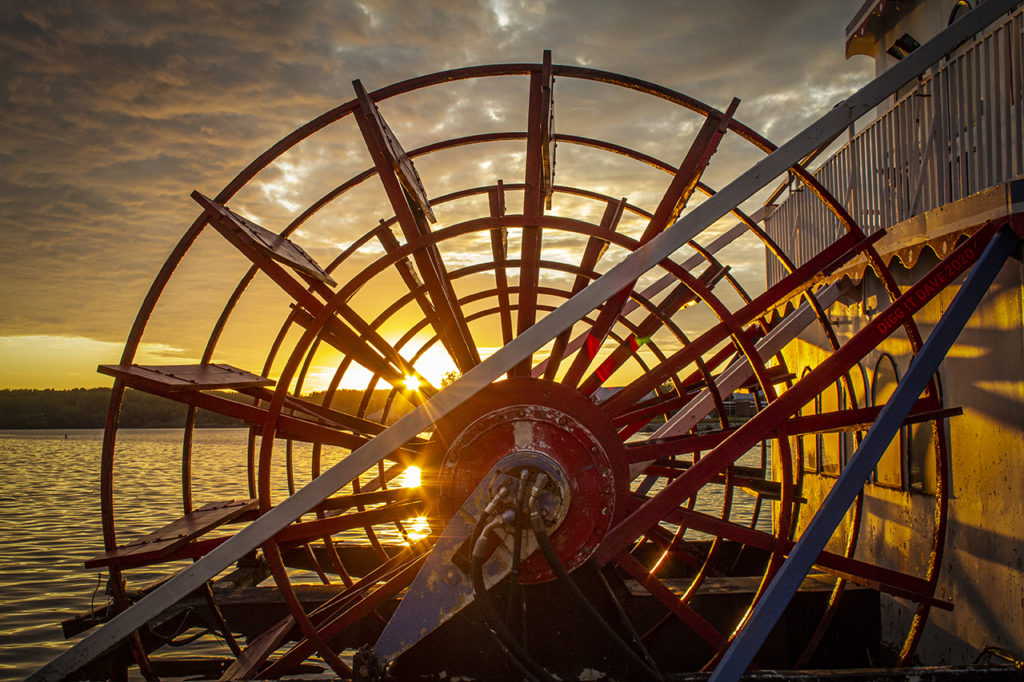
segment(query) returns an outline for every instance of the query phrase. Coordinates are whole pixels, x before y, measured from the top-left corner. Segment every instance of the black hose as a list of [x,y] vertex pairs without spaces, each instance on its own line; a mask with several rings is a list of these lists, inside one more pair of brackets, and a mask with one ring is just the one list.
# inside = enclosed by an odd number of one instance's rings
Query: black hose
[[527,645],[526,635],[527,631],[526,620],[526,614],[523,603],[521,586],[519,582],[519,570],[521,566],[523,537],[526,527],[525,500],[526,502],[529,470],[524,468],[520,472],[514,495],[514,508],[520,510],[516,515],[514,526],[514,538],[511,569],[509,580],[509,593],[506,611],[506,622],[510,624],[510,628],[517,639],[526,649]]
[[643,643],[643,639],[626,613],[622,605],[616,597],[608,581],[601,568],[592,557],[587,563],[596,574],[607,594],[619,619],[637,646],[639,652],[653,669],[657,670],[657,666],[649,651]]
[[664,678],[658,670],[650,665],[633,650],[607,622],[583,593],[575,582],[568,574],[552,545],[544,527],[542,519],[539,514],[531,514],[531,526],[541,551],[548,563],[559,579],[563,582],[580,605],[613,643],[637,666],[649,677],[659,682],[663,682]]
[[506,621],[514,625],[513,634],[518,641],[523,641],[525,630],[523,621],[524,613],[522,606],[521,587],[518,578],[522,555],[522,543],[524,527],[522,521],[523,515],[519,512],[516,516],[511,569],[509,577],[509,593],[506,611]]
[[[509,659],[530,682],[554,682],[553,678],[539,665],[519,643],[501,618],[490,597],[485,586],[482,572],[483,560],[474,550],[470,563],[470,571],[474,592],[474,600],[488,626],[488,630]],[[473,532],[473,538],[479,538],[487,520],[486,515],[481,515]]]

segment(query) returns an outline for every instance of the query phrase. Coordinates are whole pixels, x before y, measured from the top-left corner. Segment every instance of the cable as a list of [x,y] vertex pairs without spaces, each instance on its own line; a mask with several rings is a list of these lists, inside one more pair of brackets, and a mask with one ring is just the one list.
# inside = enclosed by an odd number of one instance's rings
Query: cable
[[97,572],[97,584],[93,591],[92,596],[90,602],[90,613],[92,613],[96,610],[94,604],[96,595],[99,589],[102,582],[102,572]]
[[521,596],[521,588],[518,577],[521,561],[523,532],[522,513],[516,515],[511,569],[509,577],[509,591],[506,612],[506,621],[514,625],[513,635],[516,636],[517,641],[523,641],[525,630],[520,622],[524,615]]
[[[489,627],[489,631],[511,662],[532,682],[554,682],[553,678],[533,659],[514,637],[500,617],[484,585],[482,569],[484,557],[477,550],[494,521],[488,522],[488,514],[482,514],[474,529],[473,536],[477,538],[470,564],[470,571],[474,592],[475,601]],[[500,521],[500,516],[495,519]]]
[[525,530],[525,515],[522,511],[526,500],[529,470],[525,468],[520,471],[514,495],[514,505],[516,509],[521,510],[516,516],[514,527],[514,538],[511,569],[509,577],[509,592],[506,610],[506,622],[510,623],[510,629],[526,649],[526,643],[525,639],[527,630],[523,605],[521,586],[519,582],[519,573],[522,557],[523,534]]
[[595,621],[611,642],[621,649],[623,653],[649,677],[659,682],[663,682],[664,678],[659,671],[653,668],[630,647],[611,627],[582,592],[573,579],[569,576],[551,544],[543,525],[543,518],[531,507],[531,514],[530,518],[531,526],[543,555],[554,572],[591,618]]
[[627,615],[622,605],[616,597],[606,577],[600,567],[593,558],[587,560],[587,564],[596,575],[607,594],[620,621],[627,631],[639,650],[640,653],[648,663],[652,669],[658,670],[656,663],[647,648],[643,643],[642,638]]

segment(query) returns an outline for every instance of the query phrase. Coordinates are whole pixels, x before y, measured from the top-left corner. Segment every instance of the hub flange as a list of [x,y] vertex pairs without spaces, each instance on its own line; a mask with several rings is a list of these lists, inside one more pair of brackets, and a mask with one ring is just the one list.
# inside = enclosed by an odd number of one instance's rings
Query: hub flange
[[[627,472],[615,454],[622,447],[618,437],[602,413],[591,401],[573,389],[539,379],[517,378],[490,386],[462,409],[438,425],[438,439],[446,448],[439,465],[439,509],[446,518],[454,514],[481,479],[498,461],[511,457],[515,461],[550,462],[552,484],[558,487],[563,520],[551,537],[552,544],[567,569],[571,571],[588,559],[622,507],[621,492],[625,490]],[[526,583],[550,581],[555,575],[540,556],[533,556],[522,563],[519,580]]]

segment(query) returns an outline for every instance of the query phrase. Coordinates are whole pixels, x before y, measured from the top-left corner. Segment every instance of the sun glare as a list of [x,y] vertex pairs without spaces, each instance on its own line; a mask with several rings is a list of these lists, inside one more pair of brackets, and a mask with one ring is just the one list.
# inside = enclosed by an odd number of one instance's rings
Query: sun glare
[[404,378],[403,383],[408,390],[413,391],[417,391],[421,386],[421,381],[417,376],[409,375]]
[[415,466],[409,466],[401,475],[399,481],[401,487],[419,487],[421,484],[421,469]]
[[425,516],[420,516],[407,521],[407,535],[410,540],[415,541],[429,536],[431,529]]

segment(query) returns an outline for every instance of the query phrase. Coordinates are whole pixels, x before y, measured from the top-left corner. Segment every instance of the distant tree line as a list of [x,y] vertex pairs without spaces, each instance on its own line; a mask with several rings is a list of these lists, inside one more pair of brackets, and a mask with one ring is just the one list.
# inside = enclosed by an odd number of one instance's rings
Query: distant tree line
[[[109,403],[111,388],[78,388],[65,390],[48,389],[42,390],[0,389],[0,429],[59,429],[104,428]],[[128,389],[121,408],[120,426],[124,428],[181,428],[185,422],[187,406],[168,399]],[[197,414],[196,425],[202,427],[232,427],[245,426],[241,421],[201,409]],[[340,390],[334,396],[332,408],[354,414],[359,407],[363,392],[351,390]],[[388,391],[374,391],[366,410],[369,419],[374,419],[385,403]],[[251,404],[252,398],[232,392],[213,392],[219,396]],[[322,405],[324,393],[309,394],[305,399]]]
[[[79,389],[64,390],[0,390],[0,429],[53,429],[104,428],[111,390],[107,388]],[[120,426],[127,428],[156,428],[183,427],[188,406],[170,400],[128,389],[122,404]],[[239,421],[217,414],[201,411],[197,416],[197,426],[242,426]]]

